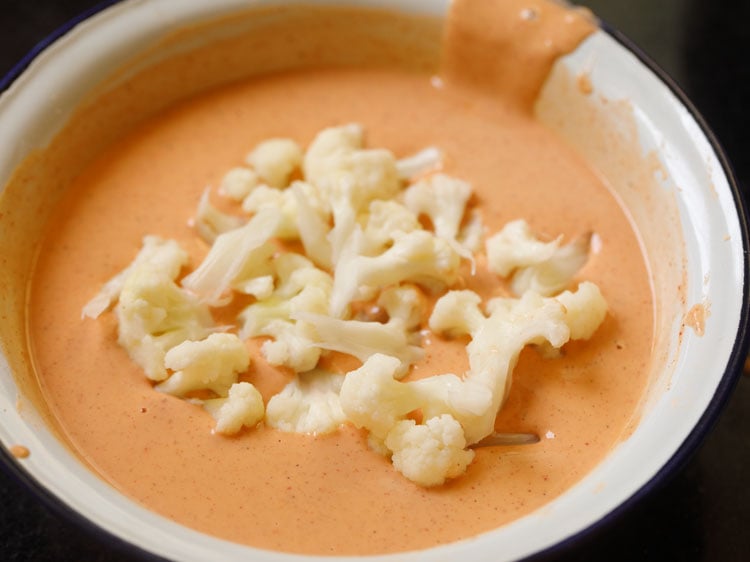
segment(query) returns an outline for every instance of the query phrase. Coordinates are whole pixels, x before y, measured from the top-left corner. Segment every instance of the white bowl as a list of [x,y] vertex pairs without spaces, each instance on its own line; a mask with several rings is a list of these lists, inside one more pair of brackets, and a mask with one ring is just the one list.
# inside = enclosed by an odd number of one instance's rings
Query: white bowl
[[[672,83],[616,34],[600,30],[560,62],[539,103],[539,118],[565,136],[608,178],[633,215],[650,255],[658,301],[656,369],[635,431],[581,482],[539,511],[501,528],[461,542],[422,551],[370,558],[385,561],[490,560],[515,559],[539,553],[567,541],[609,519],[650,490],[661,478],[677,469],[702,440],[729,395],[743,364],[747,338],[748,307],[747,262],[748,233],[737,186],[728,164],[702,119]],[[169,32],[248,7],[247,0],[149,0],[127,0],[91,16],[46,48],[0,97],[0,185],[4,185],[15,168],[33,148],[43,146],[58,131],[79,101],[112,73]],[[172,559],[189,560],[243,559],[282,561],[321,559],[259,550],[223,541],[182,527],[135,504],[93,475],[55,436],[12,375],[10,365],[20,357],[14,350],[23,337],[21,326],[3,331],[4,356],[0,357],[0,440],[7,446],[21,442],[34,452],[20,463],[3,454],[4,461],[46,499],[63,506],[66,514],[96,527],[142,551]],[[665,174],[653,181],[653,193],[628,190],[625,176],[610,151],[593,142],[595,130],[580,138],[569,121],[576,111],[560,111],[560,105],[572,103],[562,69],[569,75],[588,74],[596,94],[581,111],[592,111],[601,117],[602,135],[617,130],[623,141],[634,141],[643,153],[655,149]],[[355,0],[335,2],[441,15],[446,10],[447,0]],[[704,336],[685,328],[683,316],[694,303],[710,307]],[[17,291],[0,298],[0,307],[4,315],[25,297]],[[665,243],[678,259],[671,266],[656,259]],[[0,221],[0,240],[12,240],[12,228]],[[675,297],[675,280],[685,280],[683,298]],[[265,0],[257,5],[282,4],[282,0]],[[2,276],[24,274],[3,271]]]

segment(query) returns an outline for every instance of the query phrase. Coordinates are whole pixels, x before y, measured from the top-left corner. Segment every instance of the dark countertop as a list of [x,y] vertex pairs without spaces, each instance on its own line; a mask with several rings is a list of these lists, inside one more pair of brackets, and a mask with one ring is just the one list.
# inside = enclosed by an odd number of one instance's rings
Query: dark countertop
[[[746,466],[750,464],[750,377],[744,376],[739,382],[730,403],[701,448],[677,475],[596,535],[588,537],[552,560],[736,561],[750,560],[750,487],[744,479]],[[581,0],[609,23],[629,37],[667,71],[687,93],[722,142],[742,184],[750,186],[750,52],[750,0]],[[57,516],[39,503],[36,497],[0,470],[0,557],[2,561],[129,560],[128,556]],[[96,4],[93,0],[3,0],[0,10],[0,73],[1,77],[39,41],[74,16]]]

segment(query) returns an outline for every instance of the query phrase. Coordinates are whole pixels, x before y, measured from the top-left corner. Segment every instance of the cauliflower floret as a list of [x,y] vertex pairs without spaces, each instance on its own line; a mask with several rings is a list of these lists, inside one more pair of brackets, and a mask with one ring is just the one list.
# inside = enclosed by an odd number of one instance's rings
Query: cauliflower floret
[[473,291],[467,290],[455,290],[445,294],[436,302],[429,320],[429,326],[432,331],[438,333],[445,333],[451,336],[458,336],[475,333],[484,321],[485,317],[480,310],[481,297]]
[[169,271],[165,271],[150,263],[144,263],[134,268],[126,279],[115,311],[118,322],[118,343],[127,350],[132,360],[143,368],[147,377],[155,381],[163,380],[167,375],[164,363],[166,354],[170,349],[186,340],[202,339],[214,330],[212,317],[207,307],[175,284]]
[[468,217],[464,225],[459,232],[457,239],[459,244],[466,250],[473,253],[477,253],[482,249],[485,233],[485,226],[481,215],[475,208],[468,213]]
[[328,238],[331,228],[329,224],[329,218],[319,199],[319,195],[314,187],[309,183],[297,181],[289,189],[290,196],[294,198],[297,210],[296,223],[298,234],[306,253],[314,263],[323,268],[329,269],[333,266],[332,255],[332,247]]
[[314,186],[304,181],[295,181],[288,189],[278,189],[263,185],[257,186],[243,202],[242,207],[244,211],[255,214],[264,210],[280,212],[281,218],[274,235],[286,240],[301,240],[308,255],[317,263],[325,267],[331,267],[330,244],[327,239],[330,229],[328,212],[322,202]]
[[385,310],[390,319],[398,319],[402,321],[406,329],[411,330],[417,329],[421,322],[423,310],[425,306],[424,300],[420,293],[415,287],[406,285],[390,286],[383,290],[378,298],[377,305]]
[[[337,264],[344,247],[354,231],[360,215],[366,212],[370,203],[378,199],[391,199],[400,191],[401,183],[393,154],[383,149],[363,149],[363,128],[355,123],[339,127],[322,130],[310,145],[304,159],[305,180],[312,184],[328,205],[328,210],[333,220],[333,226],[327,236],[330,257],[325,265],[329,267]],[[316,262],[323,264],[322,260],[316,258]]]
[[565,308],[566,324],[570,327],[570,339],[590,339],[606,317],[608,306],[598,286],[591,282],[585,281],[580,284],[575,292],[565,291],[555,297]]
[[455,241],[464,215],[467,203],[472,194],[471,186],[466,182],[444,174],[434,174],[408,187],[404,193],[404,205],[416,215],[424,214],[430,218],[436,235],[442,238]]
[[559,247],[561,237],[546,243],[535,238],[528,224],[523,220],[516,220],[506,224],[503,229],[489,238],[486,242],[486,250],[489,268],[495,273],[502,277],[507,277],[514,269],[532,266],[550,259]]
[[255,214],[265,209],[280,212],[280,219],[273,235],[284,239],[293,240],[299,237],[297,226],[298,207],[296,199],[288,189],[279,189],[260,184],[243,200],[242,207],[244,211]]
[[253,304],[245,308],[239,318],[242,323],[241,337],[269,336],[274,339],[262,343],[261,351],[269,364],[286,366],[297,372],[308,371],[316,366],[322,350],[314,345],[315,331],[309,323],[303,320],[292,320],[293,312],[316,311],[324,309],[327,303],[327,293],[319,287],[309,286],[300,291],[297,295],[288,299],[273,297]]
[[545,296],[551,296],[562,290],[588,259],[591,235],[582,236],[565,246],[560,247],[561,237],[546,243],[535,238],[528,224],[522,220],[509,222],[501,231],[486,240],[486,247],[489,269],[502,277],[506,277],[515,271],[511,283],[513,294],[520,295],[530,290]]
[[394,426],[409,413],[419,408],[419,398],[408,383],[399,383],[394,376],[401,367],[401,359],[378,353],[370,356],[359,369],[347,373],[340,391],[340,402],[343,410],[350,422],[360,428],[366,428],[378,441],[383,441]]
[[261,347],[261,352],[269,364],[287,367],[298,373],[308,371],[316,366],[321,354],[321,349],[313,344],[314,332],[310,325],[303,321],[290,322],[282,321],[277,321],[268,324],[263,333],[274,338],[263,343]]
[[248,369],[250,362],[250,356],[246,346],[236,335],[228,333],[215,333],[200,341],[186,341],[170,349],[165,355],[165,366],[175,372],[168,379],[156,386],[159,391],[181,397],[192,391],[208,389],[220,396],[226,396],[231,386],[237,382],[238,374]]
[[274,265],[278,279],[277,295],[284,298],[292,297],[307,287],[312,286],[318,287],[324,291],[326,295],[330,294],[333,281],[330,274],[318,268],[308,259],[302,255],[291,252],[287,252],[279,255],[274,261]]
[[265,275],[267,270],[266,263],[275,249],[269,241],[276,229],[280,219],[278,210],[266,209],[254,216],[243,227],[224,233],[219,236],[198,268],[182,280],[182,285],[197,295],[204,302],[214,306],[225,305],[231,298],[230,290],[235,282],[244,281],[252,276],[249,272],[255,270],[262,271],[261,275]]
[[376,443],[383,442],[396,423],[415,410],[421,409],[425,418],[435,417],[447,413],[460,421],[483,416],[492,405],[492,396],[486,387],[471,381],[465,381],[453,374],[441,374],[415,381],[399,382],[396,377],[402,365],[398,358],[380,354],[372,354],[360,368],[347,374],[340,395],[342,407],[352,423],[368,430]]
[[239,432],[242,427],[255,427],[263,420],[265,413],[263,398],[255,386],[248,382],[236,382],[230,387],[226,398],[209,399],[203,402],[203,406],[216,420],[214,431],[225,435],[231,435]]
[[210,189],[206,188],[199,202],[194,221],[195,228],[202,239],[209,244],[213,244],[217,237],[221,234],[238,228],[245,224],[246,220],[242,218],[224,213],[215,208],[211,203],[209,197]]
[[358,227],[349,241],[336,266],[331,301],[330,314],[335,317],[342,317],[349,303],[356,298],[358,292],[362,286],[381,287],[408,281],[434,289],[452,284],[458,277],[460,257],[453,245],[427,231],[417,230],[398,236],[391,247],[381,254],[375,257],[360,255],[360,249],[363,244],[363,233]]
[[577,238],[566,245],[559,248],[550,259],[536,265],[517,270],[513,276],[511,283],[511,288],[514,294],[519,295],[527,291],[532,291],[545,296],[555,295],[565,288],[570,282],[573,277],[588,261],[591,235],[586,234]]
[[323,313],[327,310],[332,286],[332,280],[329,274],[317,268],[306,258],[294,253],[285,253],[278,256],[274,262],[278,283],[277,287],[271,295],[248,306],[239,315],[241,326],[240,334],[242,338],[261,336],[270,336],[274,340],[265,342],[260,349],[270,364],[287,366],[298,372],[310,370],[316,365],[322,349],[312,344],[316,334],[312,326],[304,320],[295,320],[294,316],[299,313]]
[[303,153],[300,147],[294,140],[278,138],[270,139],[260,143],[246,158],[247,163],[253,166],[259,177],[272,187],[280,188],[288,185],[291,174],[301,165]]
[[[403,383],[395,379],[402,364],[398,358],[376,353],[370,356],[360,368],[347,374],[340,395],[342,408],[352,423],[369,431],[373,442],[395,452],[388,444],[388,437],[396,424],[406,419],[409,413],[420,410],[425,420],[448,415],[462,426],[466,444],[476,443],[493,431],[495,417],[508,392],[512,372],[521,351],[526,345],[547,343],[557,349],[569,340],[571,329],[566,322],[576,325],[580,320],[578,314],[589,303],[598,310],[601,295],[592,287],[584,287],[564,298],[571,305],[570,312],[562,302],[529,292],[519,299],[492,299],[488,317],[479,310],[480,299],[469,291],[452,291],[438,301],[430,325],[433,330],[470,334],[472,339],[467,348],[470,370],[462,377],[448,373]],[[586,335],[593,324],[584,327],[576,330],[576,335]]]
[[170,279],[174,279],[178,276],[181,269],[188,261],[188,255],[175,240],[164,240],[156,236],[144,236],[141,249],[129,266],[107,281],[97,295],[82,308],[82,317],[96,318],[105,311],[118,299],[127,278],[134,270],[145,264],[149,264],[156,268]]
[[317,175],[328,169],[324,159],[341,151],[350,151],[362,148],[364,143],[364,129],[360,124],[350,123],[345,125],[326,128],[318,133],[308,148],[304,158],[303,167],[306,176]]
[[298,374],[280,393],[273,396],[267,405],[266,420],[268,425],[282,431],[299,433],[322,434],[332,433],[347,420],[341,408],[339,394],[344,375],[329,373],[317,369],[309,372]]
[[409,180],[440,168],[442,164],[443,155],[439,148],[435,147],[427,147],[419,152],[407,157],[398,160],[396,164],[399,176],[403,180]]
[[558,349],[568,341],[571,332],[565,321],[565,308],[559,301],[528,292],[519,299],[505,299],[505,306],[489,307],[490,315],[471,335],[473,340],[467,345],[469,368],[465,381],[488,388],[493,398],[491,407],[483,415],[464,419],[457,417],[464,427],[469,443],[475,443],[492,432],[496,413],[505,400],[512,381],[512,373],[522,349],[529,344],[540,345],[544,343]]
[[[487,304],[489,316],[483,321],[478,321],[480,312],[477,298],[474,306],[464,297],[464,307],[453,307],[456,316],[452,326],[445,315],[440,326],[431,317],[430,326],[436,330],[439,326],[443,330],[461,330],[470,329],[471,340],[467,347],[469,370],[463,380],[464,384],[469,383],[488,389],[493,397],[491,408],[480,416],[467,416],[455,411],[451,412],[465,429],[468,443],[475,443],[492,431],[496,413],[502,404],[510,387],[512,372],[521,350],[528,344],[545,345],[558,349],[571,338],[572,329],[579,320],[576,312],[569,312],[564,302],[555,298],[545,298],[533,292],[527,292],[520,299],[504,298],[491,299]],[[566,297],[568,303],[576,303],[572,310],[583,310],[590,304],[592,309],[601,310],[603,300],[597,289],[587,286]],[[585,336],[593,333],[595,320],[602,321],[605,315],[595,312],[586,327],[589,333],[580,328],[576,330],[575,336]],[[454,300],[456,295],[449,293],[441,299]],[[436,310],[441,309],[439,301]]]
[[279,254],[270,264],[276,281],[276,286],[272,293],[245,308],[239,315],[241,323],[240,337],[244,338],[270,334],[264,333],[265,328],[270,322],[278,320],[291,321],[291,314],[296,311],[319,312],[325,310],[332,286],[332,279],[330,275],[314,266],[312,262],[303,256],[292,252]]
[[394,156],[390,151],[383,149],[363,149],[363,128],[355,123],[343,126],[325,129],[318,134],[306,152],[303,166],[306,180],[316,186],[327,200],[334,201],[344,195],[355,212],[365,209],[367,204],[374,199],[390,199],[398,193],[401,186]]
[[350,184],[343,182],[340,185],[341,189],[337,191],[337,196],[331,198],[330,202],[331,208],[331,216],[333,225],[326,238],[330,248],[331,262],[334,268],[341,258],[354,232],[358,228],[358,223],[359,213],[357,208],[352,204]]
[[426,487],[442,485],[447,479],[457,477],[464,473],[474,457],[474,451],[465,449],[467,445],[461,425],[448,414],[426,420],[425,424],[418,424],[413,420],[403,420],[397,423],[389,433],[385,441],[386,447],[392,451],[392,465],[408,479],[422,486]]
[[291,315],[296,319],[305,321],[314,327],[314,346],[351,355],[364,362],[372,355],[379,352],[396,357],[402,362],[397,374],[399,378],[406,374],[410,365],[424,357],[424,351],[420,346],[410,343],[411,335],[407,330],[403,321],[395,317],[385,324],[375,322],[352,320],[344,320],[321,314],[299,313]]
[[422,229],[417,216],[411,211],[396,201],[374,200],[369,207],[369,213],[364,231],[364,247],[361,252],[366,255],[373,255],[383,252],[399,235]]
[[244,200],[259,183],[259,178],[257,173],[249,168],[241,167],[236,167],[229,170],[224,176],[221,181],[219,189],[219,193],[238,202]]
[[298,254],[289,252],[278,255],[271,263],[278,284],[271,294],[246,307],[239,315],[241,325],[240,336],[244,338],[262,335],[273,335],[266,332],[268,324],[277,321],[292,322],[292,312],[321,312],[325,310],[332,285],[332,280],[330,275],[314,266],[310,261]]
[[[272,274],[259,275],[260,272],[256,270],[254,273],[258,276],[239,280],[233,284],[233,288],[237,291],[244,294],[253,296],[257,299],[261,300],[270,297],[274,290],[274,278]],[[262,265],[268,265],[266,261]],[[263,267],[264,272],[267,267]]]

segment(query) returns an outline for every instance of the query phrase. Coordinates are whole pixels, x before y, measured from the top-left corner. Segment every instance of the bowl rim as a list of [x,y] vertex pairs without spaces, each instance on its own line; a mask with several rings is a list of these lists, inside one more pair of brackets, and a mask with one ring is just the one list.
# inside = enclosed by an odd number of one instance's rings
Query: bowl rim
[[[22,486],[34,496],[55,516],[71,524],[101,544],[125,555],[146,561],[165,561],[166,559],[144,549],[112,533],[69,506],[43,485],[10,454],[4,447],[0,447],[0,468],[14,481]],[[0,77],[0,94],[9,89],[23,74],[34,61],[52,45],[82,23],[112,6],[123,2],[125,0],[102,0],[93,6],[74,16],[51,32],[37,43],[6,73]]]
[[[546,558],[569,551],[607,528],[683,468],[700,447],[718,420],[740,378],[750,345],[750,231],[748,220],[748,205],[743,197],[738,179],[722,145],[703,116],[682,88],[671,76],[628,36],[603,19],[597,19],[599,28],[635,57],[664,84],[695,121],[716,156],[731,192],[742,238],[743,260],[743,279],[741,312],[732,349],[726,366],[713,395],[695,426],[666,463],[629,497],[602,517],[562,540],[524,558],[530,560]],[[11,478],[31,492],[53,514],[71,523],[106,547],[141,560],[161,561],[165,559],[118,536],[69,506],[43,485],[4,448],[0,446],[0,466]],[[4,75],[0,76],[0,95],[12,86],[24,73],[37,57],[80,24],[114,5],[128,0],[101,0],[97,4],[78,14],[54,30],[37,43]]]
[[601,518],[578,532],[549,547],[532,554],[528,559],[546,557],[566,551],[610,527],[627,512],[678,473],[698,451],[718,420],[741,377],[750,346],[750,285],[748,281],[750,274],[750,235],[748,223],[748,204],[743,197],[738,178],[724,148],[705,119],[676,80],[630,38],[605,20],[598,19],[599,27],[624,48],[631,53],[667,87],[695,121],[716,155],[731,191],[742,237],[744,278],[740,319],[727,365],[712,397],[700,418],[683,442],[665,464],[631,496]]

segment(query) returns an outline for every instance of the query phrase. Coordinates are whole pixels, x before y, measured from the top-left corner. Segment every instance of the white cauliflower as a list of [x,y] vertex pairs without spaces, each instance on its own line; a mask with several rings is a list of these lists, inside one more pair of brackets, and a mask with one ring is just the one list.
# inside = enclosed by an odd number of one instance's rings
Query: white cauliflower
[[340,185],[341,189],[337,191],[337,196],[332,198],[330,202],[331,206],[331,216],[333,224],[326,238],[330,248],[331,263],[334,268],[339,261],[356,229],[360,228],[358,225],[359,213],[358,209],[352,204],[351,197],[351,184],[342,181]]
[[449,240],[456,240],[472,190],[468,183],[445,174],[439,173],[430,176],[408,187],[405,191],[403,197],[405,206],[417,216],[424,214],[429,217],[437,236]]
[[597,285],[588,281],[583,281],[575,292],[565,291],[555,297],[565,308],[565,320],[570,330],[570,339],[590,339],[606,317],[608,306]]
[[[264,342],[261,347],[261,351],[266,360],[272,365],[283,366],[287,367],[298,373],[310,370],[316,366],[321,354],[321,350],[313,344],[314,332],[310,325],[303,321],[289,322],[281,320],[267,324],[263,331],[265,335],[271,336],[271,340]],[[304,292],[301,296],[308,296]]]
[[126,349],[132,359],[143,368],[147,377],[157,382],[166,378],[165,355],[170,349],[186,340],[202,339],[214,330],[212,318],[208,308],[191,295],[175,284],[169,271],[163,270],[151,263],[143,263],[134,268],[126,278],[115,311],[118,322],[118,343]]
[[401,190],[401,183],[393,154],[383,149],[363,149],[364,136],[362,127],[356,123],[343,126],[326,129],[318,134],[306,152],[303,165],[305,180],[313,185],[326,203],[334,224],[327,237],[330,247],[331,263],[336,264],[347,241],[351,236],[360,214],[366,212],[371,201],[378,199],[391,199]]
[[514,294],[520,295],[528,291],[533,291],[545,296],[555,295],[565,288],[578,271],[588,262],[591,236],[586,234],[577,238],[566,245],[559,248],[550,259],[533,266],[519,269],[515,272],[511,281],[511,288]]
[[468,417],[456,416],[465,428],[468,443],[475,443],[492,432],[496,415],[510,388],[511,375],[521,351],[526,345],[547,343],[554,348],[560,348],[570,338],[570,331],[565,321],[565,308],[559,301],[529,292],[513,302],[506,301],[507,306],[492,308],[489,317],[471,332],[471,341],[467,346],[469,370],[464,379],[466,383],[486,388],[492,395],[491,407],[479,416],[473,413]]
[[559,248],[561,237],[549,242],[542,242],[535,237],[529,225],[523,220],[516,220],[506,224],[501,231],[495,234],[486,241],[486,250],[489,268],[495,273],[502,277],[508,277],[513,270],[536,265],[550,259]]
[[259,183],[259,178],[257,173],[249,168],[240,167],[236,167],[229,170],[224,176],[221,181],[219,189],[219,193],[236,201],[240,202],[246,198],[250,193]]
[[419,408],[419,398],[410,383],[399,383],[394,376],[401,367],[401,362],[398,358],[378,353],[370,356],[361,367],[347,374],[340,391],[341,406],[349,421],[359,428],[365,428],[378,440],[382,442],[393,427],[409,413]]
[[424,299],[416,287],[408,285],[389,286],[382,291],[377,301],[377,305],[385,310],[390,319],[398,319],[403,322],[405,328],[409,330],[413,330],[419,327],[425,305]]
[[475,333],[486,319],[480,310],[481,297],[472,290],[454,290],[443,295],[434,305],[429,321],[430,329],[437,333],[444,333],[451,336],[457,336]]
[[546,243],[539,240],[534,236],[528,224],[521,219],[509,223],[501,230],[486,241],[486,249],[489,269],[505,278],[515,271],[510,285],[515,295],[521,295],[529,290],[545,296],[554,295],[563,289],[588,259],[591,234],[582,236],[565,246],[560,247],[561,237]]
[[253,216],[243,227],[224,233],[217,237],[209,252],[197,269],[182,280],[182,285],[197,295],[201,301],[214,306],[221,306],[231,300],[230,292],[234,283],[251,278],[253,270],[260,271],[260,275],[267,275],[267,261],[275,251],[275,247],[269,242],[281,218],[278,210],[267,209]]
[[303,168],[305,176],[309,178],[323,176],[329,170],[329,163],[327,159],[341,152],[349,152],[362,149],[364,142],[364,128],[359,124],[351,123],[346,125],[326,128],[318,133],[304,155]]
[[265,183],[272,187],[280,188],[288,186],[291,174],[302,164],[302,150],[294,140],[277,138],[261,142],[246,158],[247,163],[253,166],[255,171]]
[[292,184],[288,191],[295,201],[297,210],[296,225],[298,235],[307,255],[314,263],[323,268],[329,269],[333,266],[332,255],[332,247],[328,238],[331,228],[329,224],[329,216],[321,204],[319,195],[313,185],[305,182],[297,181]]
[[265,413],[263,398],[255,386],[248,382],[236,382],[230,387],[226,398],[217,398],[204,401],[203,406],[216,420],[215,432],[226,435],[231,435],[239,432],[242,427],[255,427],[263,420]]
[[296,313],[323,313],[327,310],[332,284],[330,275],[314,266],[309,260],[297,254],[285,253],[278,256],[273,262],[278,282],[277,287],[271,295],[248,306],[240,313],[239,318],[241,325],[240,334],[242,338],[261,336],[269,336],[274,339],[263,343],[261,350],[270,364],[287,366],[298,372],[306,371],[315,367],[322,351],[313,344],[315,333],[311,325],[306,321],[293,319]]
[[397,237],[403,234],[417,230],[422,230],[422,226],[414,213],[398,202],[390,200],[376,200],[370,203],[369,212],[364,230],[364,246],[361,253],[368,255],[375,255],[381,253],[391,245]]
[[496,414],[510,388],[511,374],[521,350],[528,344],[540,345],[544,344],[558,349],[572,337],[587,339],[605,318],[607,305],[595,285],[587,283],[580,286],[576,292],[568,293],[563,299],[544,297],[532,292],[525,293],[520,299],[500,298],[490,300],[487,305],[489,316],[483,319],[478,298],[471,298],[468,291],[450,292],[438,301],[429,323],[432,330],[438,332],[469,333],[472,339],[467,346],[469,369],[463,379],[464,384],[478,385],[489,390],[493,398],[490,410],[479,416],[466,416],[457,411],[450,412],[460,421],[466,432],[468,443],[475,443],[491,432]]
[[398,358],[382,354],[372,354],[361,367],[347,374],[340,395],[342,408],[354,426],[366,428],[376,442],[384,442],[388,434],[398,422],[404,419],[410,413],[421,409],[424,419],[449,414],[458,419],[482,416],[492,405],[492,397],[487,388],[465,381],[453,374],[443,374],[408,382],[401,382],[396,379],[402,364]]
[[465,224],[461,228],[457,237],[458,243],[465,249],[473,253],[479,253],[483,247],[485,232],[485,226],[481,215],[475,208],[469,211]]
[[363,245],[363,233],[358,227],[350,238],[336,266],[331,301],[330,314],[335,317],[342,317],[349,303],[357,298],[358,292],[362,287],[374,287],[383,288],[389,285],[408,281],[433,289],[453,284],[459,276],[460,257],[453,245],[427,231],[417,230],[398,236],[391,247],[378,256],[366,256],[360,254],[360,249]]
[[251,277],[244,279],[239,279],[233,283],[232,287],[237,291],[244,294],[253,296],[260,300],[270,297],[274,290],[274,276],[269,273],[265,273],[270,267],[269,263],[265,261],[261,263],[262,268],[257,269],[253,272],[256,276]]
[[211,190],[207,188],[204,192],[199,202],[194,221],[194,225],[198,233],[203,240],[209,244],[213,244],[217,237],[221,234],[238,228],[245,224],[246,220],[240,217],[227,214],[220,211],[211,204],[209,196]]
[[466,449],[467,445],[461,425],[447,413],[438,417],[428,419],[424,424],[418,424],[413,420],[402,420],[389,432],[385,442],[386,447],[392,451],[392,462],[394,467],[408,479],[424,487],[438,486],[443,484],[447,479],[454,478],[463,474],[474,457],[474,451]]
[[[413,412],[420,411],[424,419],[428,420],[447,415],[461,425],[466,445],[476,443],[493,431],[495,418],[508,392],[512,372],[521,351],[527,344],[541,344],[545,342],[557,349],[567,342],[571,334],[570,322],[576,329],[576,335],[588,335],[596,320],[603,321],[601,314],[603,300],[599,291],[589,286],[585,286],[566,296],[564,300],[572,306],[570,314],[562,301],[528,292],[521,299],[493,299],[490,316],[485,316],[479,308],[480,299],[469,291],[450,292],[439,300],[429,326],[436,332],[469,333],[472,338],[467,347],[469,370],[463,377],[448,373],[408,382],[396,381],[402,363],[398,358],[380,354],[372,354],[360,368],[347,374],[340,395],[342,407],[352,423],[369,431],[375,443],[382,443],[393,453],[397,452],[390,445],[408,443],[394,438],[389,441],[391,432]],[[441,470],[443,479],[456,475],[436,461],[429,469],[421,465],[413,474],[429,474],[438,480]],[[411,444],[398,462],[405,463],[409,459],[431,459],[430,455],[412,451]],[[410,428],[410,435],[428,435],[425,430]],[[404,464],[399,470],[407,476],[412,467]],[[592,310],[592,318],[585,320],[585,310]],[[426,450],[434,450],[435,445],[425,444]]]
[[109,308],[118,298],[128,276],[136,269],[145,264],[150,264],[170,279],[176,279],[182,267],[188,263],[188,255],[175,240],[164,240],[156,236],[144,236],[142,243],[142,247],[130,265],[106,282],[97,295],[83,306],[82,317],[96,318]]
[[355,212],[365,209],[367,204],[374,199],[391,199],[400,191],[401,186],[395,158],[390,151],[383,149],[363,149],[364,136],[362,127],[356,123],[343,126],[325,129],[318,134],[306,152],[303,166],[305,179],[317,187],[328,201],[335,201],[344,195]]
[[435,170],[439,169],[442,164],[443,156],[442,151],[436,147],[428,147],[410,156],[399,159],[396,164],[397,169],[399,176],[402,180],[409,180]]
[[401,365],[396,376],[400,378],[406,374],[410,366],[424,356],[424,350],[419,346],[412,343],[413,338],[400,318],[394,318],[384,324],[376,322],[337,319],[323,314],[301,313],[291,315],[296,319],[309,323],[313,328],[314,335],[313,345],[320,348],[352,355],[363,362],[376,352],[385,353],[401,360]]
[[280,220],[273,235],[285,240],[293,241],[299,239],[302,243],[308,256],[323,267],[331,267],[331,245],[328,239],[331,229],[327,206],[323,204],[315,187],[304,181],[294,181],[287,189],[278,189],[263,185],[257,186],[243,202],[242,207],[245,212],[255,214],[265,210],[280,213]]
[[299,238],[297,226],[298,209],[297,200],[289,189],[279,189],[260,184],[243,201],[242,206],[243,210],[249,213],[256,214],[264,210],[280,212],[280,219],[272,235],[285,239],[292,240]]
[[165,366],[175,373],[155,387],[159,391],[181,397],[195,390],[210,390],[224,398],[233,384],[237,382],[238,374],[247,370],[250,364],[250,357],[247,347],[236,335],[228,333],[215,333],[200,341],[185,341],[169,350],[165,357]]
[[308,372],[298,374],[282,391],[271,398],[266,409],[266,421],[268,425],[282,431],[299,433],[322,434],[332,433],[347,420],[341,408],[339,397],[339,392],[345,376],[317,370]]

